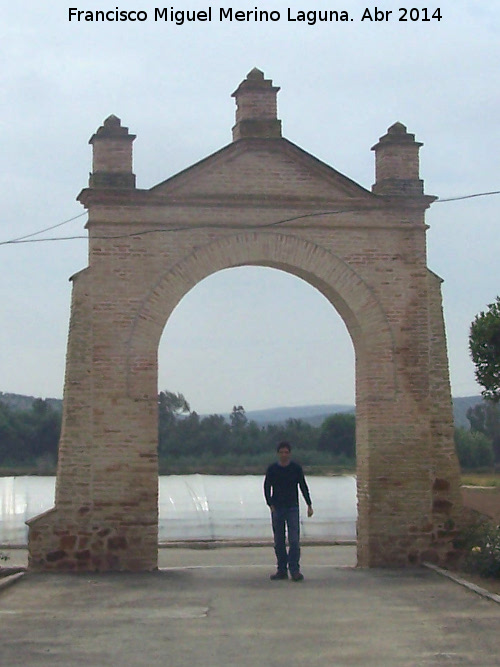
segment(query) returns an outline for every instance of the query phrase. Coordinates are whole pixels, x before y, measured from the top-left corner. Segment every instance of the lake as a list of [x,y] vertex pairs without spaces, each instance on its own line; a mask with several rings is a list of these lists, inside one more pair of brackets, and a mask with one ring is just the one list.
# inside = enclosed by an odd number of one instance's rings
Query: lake
[[[178,540],[269,539],[271,535],[269,512],[263,497],[263,475],[231,476],[194,474],[159,476],[159,542],[165,542]],[[315,512],[312,518],[306,518],[305,503],[301,497],[301,533],[303,538],[323,540],[354,540],[356,536],[357,505],[356,500],[356,480],[354,476],[307,476]],[[54,503],[55,477],[29,476],[0,478],[0,545],[27,544],[27,528],[24,521],[52,507]]]

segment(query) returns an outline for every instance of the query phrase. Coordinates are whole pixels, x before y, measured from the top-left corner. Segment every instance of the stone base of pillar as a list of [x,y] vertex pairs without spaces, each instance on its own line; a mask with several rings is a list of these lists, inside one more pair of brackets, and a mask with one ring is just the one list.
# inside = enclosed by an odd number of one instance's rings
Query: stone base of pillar
[[440,520],[439,524],[429,523],[425,528],[426,532],[422,533],[414,526],[408,526],[408,533],[397,535],[384,534],[378,536],[371,534],[366,542],[358,541],[357,556],[358,567],[391,567],[396,568],[418,566],[425,562],[430,562],[447,568],[461,557],[461,551],[455,547],[454,541],[462,526],[451,522],[445,529]]
[[153,524],[136,524],[125,522],[98,521],[95,517],[90,519],[64,515],[54,508],[28,521],[29,531],[28,543],[29,555],[28,567],[31,571],[62,572],[151,571],[158,568],[158,544],[157,521]]

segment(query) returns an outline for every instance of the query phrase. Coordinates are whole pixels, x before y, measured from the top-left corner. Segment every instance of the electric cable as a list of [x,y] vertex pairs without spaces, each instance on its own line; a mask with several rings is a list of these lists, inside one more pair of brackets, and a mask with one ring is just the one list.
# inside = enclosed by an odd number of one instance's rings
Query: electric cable
[[456,201],[485,196],[494,195],[500,194],[500,191],[492,191],[488,192],[478,193],[467,195],[448,198],[443,199],[439,198],[433,203],[440,203]]
[[85,211],[73,217],[51,226],[43,229],[36,232],[12,239],[8,241],[0,243],[1,245],[11,243],[16,243],[29,238],[51,230],[57,228],[66,224],[87,214],[87,211]]
[[[166,228],[148,229],[138,232],[109,236],[94,236],[93,239],[106,239],[110,240],[123,238],[127,238],[154,233],[168,233],[207,228],[243,230],[248,230],[253,229],[258,230],[273,227],[297,220],[307,218],[369,210],[371,209],[365,207],[361,208],[357,207],[355,208],[334,210],[330,211],[324,211],[304,214],[262,225],[221,225],[214,227],[214,225],[193,225],[171,228]],[[33,239],[32,237],[59,227],[75,220],[87,214],[87,210],[77,215],[64,221],[30,234],[5,241],[1,241],[0,245],[12,245],[22,243],[50,242],[83,239],[88,239],[88,235],[76,235],[64,237],[52,237],[40,239]],[[434,203],[444,203],[500,194],[500,190],[446,198],[437,198]]]

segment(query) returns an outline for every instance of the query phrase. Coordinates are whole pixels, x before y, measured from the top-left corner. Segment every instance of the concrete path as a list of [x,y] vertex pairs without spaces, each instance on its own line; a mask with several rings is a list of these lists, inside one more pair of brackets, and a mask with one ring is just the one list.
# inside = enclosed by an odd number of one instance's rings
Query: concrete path
[[0,591],[0,665],[90,667],[123,666],[203,667],[346,666],[375,667],[452,666],[473,665],[485,667],[500,666],[500,607],[426,568],[407,571],[354,569],[355,547],[307,547],[303,551],[304,582],[270,582],[269,575],[273,570],[273,549],[248,547],[208,550],[160,549],[160,565],[166,569],[153,574],[67,575],[26,575],[17,584]]

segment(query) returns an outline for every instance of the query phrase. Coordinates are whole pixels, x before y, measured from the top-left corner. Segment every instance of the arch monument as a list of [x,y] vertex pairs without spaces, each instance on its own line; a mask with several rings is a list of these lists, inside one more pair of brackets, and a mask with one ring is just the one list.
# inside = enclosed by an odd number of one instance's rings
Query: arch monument
[[275,267],[296,275],[318,289],[341,314],[355,348],[359,566],[407,566],[426,560],[442,563],[453,557],[451,539],[461,517],[458,465],[453,445],[453,421],[440,286],[441,280],[427,268],[425,211],[436,198],[424,194],[419,172],[419,142],[398,122],[375,144],[376,178],[371,192],[282,137],[276,102],[279,88],[255,68],[235,90],[236,117],[231,144],[148,190],[137,189],[131,163],[134,137],[115,115],[109,117],[90,139],[94,154],[89,184],[77,198],[88,209],[89,266],[74,276],[67,354],[63,414],[54,508],[29,521],[29,568],[62,571],[151,570],[157,568],[158,518],[157,409],[157,351],[161,335],[172,310],[192,287],[210,274],[226,268],[247,265]]

